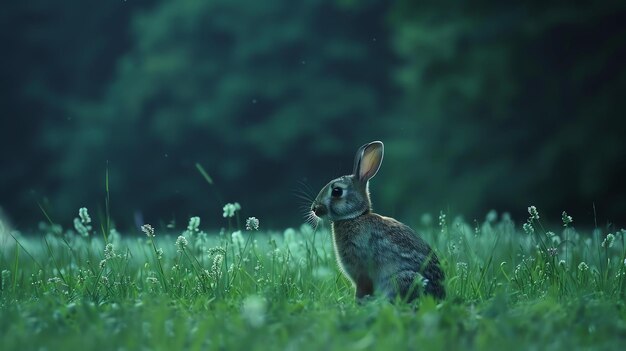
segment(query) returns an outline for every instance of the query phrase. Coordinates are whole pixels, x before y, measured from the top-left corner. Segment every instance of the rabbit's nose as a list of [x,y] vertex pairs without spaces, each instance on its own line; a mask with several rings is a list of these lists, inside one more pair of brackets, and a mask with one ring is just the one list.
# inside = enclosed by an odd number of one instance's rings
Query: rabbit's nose
[[314,203],[312,206],[311,210],[315,213],[316,216],[320,217],[325,215],[326,213],[327,215],[327,210],[325,206],[321,204]]

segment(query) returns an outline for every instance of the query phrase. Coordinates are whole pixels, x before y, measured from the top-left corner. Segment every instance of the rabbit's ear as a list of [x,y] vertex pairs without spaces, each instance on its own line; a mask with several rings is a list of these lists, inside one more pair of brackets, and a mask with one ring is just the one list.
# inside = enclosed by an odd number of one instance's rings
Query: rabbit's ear
[[353,174],[360,181],[365,182],[372,178],[377,172],[382,162],[384,150],[383,142],[375,141],[364,145],[358,150],[355,158],[355,162]]

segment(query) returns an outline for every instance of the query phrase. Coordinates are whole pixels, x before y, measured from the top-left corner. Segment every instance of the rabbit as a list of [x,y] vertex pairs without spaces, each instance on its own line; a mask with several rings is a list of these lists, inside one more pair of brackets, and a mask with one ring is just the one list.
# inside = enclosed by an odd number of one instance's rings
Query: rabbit
[[369,190],[369,180],[376,175],[382,162],[385,145],[379,141],[374,141],[359,147],[355,158],[353,174],[336,178],[323,187],[311,205],[311,212],[317,219],[326,218],[331,221],[333,245],[338,265],[341,271],[356,288],[355,297],[358,303],[375,295],[381,295],[390,300],[398,298],[413,302],[423,292],[439,299],[445,298],[445,290],[443,285],[444,275],[437,256],[430,246],[409,227],[393,218],[382,216],[372,212]]

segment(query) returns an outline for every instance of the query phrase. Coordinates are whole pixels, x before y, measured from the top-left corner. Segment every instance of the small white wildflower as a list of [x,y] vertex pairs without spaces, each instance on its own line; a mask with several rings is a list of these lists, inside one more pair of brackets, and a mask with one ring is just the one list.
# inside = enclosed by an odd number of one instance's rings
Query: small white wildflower
[[267,308],[267,302],[264,298],[254,295],[253,295],[246,298],[243,303],[242,310],[242,314],[245,320],[253,327],[259,327],[263,325],[265,321],[265,316]]
[[550,238],[556,235],[555,233],[551,231],[548,231],[544,234],[546,234],[546,236]]
[[538,220],[540,217],[537,210],[535,206],[530,206],[529,208],[528,206],[528,211],[531,220]]
[[560,260],[558,264],[559,266],[564,267],[565,267],[566,263],[565,260]]
[[158,279],[155,277],[147,277],[146,280],[147,282],[155,285],[158,284]]
[[581,262],[578,266],[578,269],[582,272],[586,271],[590,268],[589,267],[585,262]]
[[230,218],[234,216],[236,211],[238,211],[242,208],[241,207],[238,203],[227,203],[223,208],[223,217],[226,218]]
[[225,249],[221,247],[214,247],[208,250],[208,255],[211,256],[218,254],[225,255],[226,253]]
[[150,224],[145,224],[141,226],[141,230],[145,233],[148,238],[155,238],[154,229]]
[[548,248],[547,251],[550,257],[551,256],[556,256],[558,252],[558,249],[554,247],[550,247],[552,248]]
[[259,220],[255,217],[249,217],[246,221],[246,230],[250,231],[251,230],[258,230],[259,226]]
[[566,211],[563,211],[562,214],[562,218],[563,226],[566,227],[571,223],[573,222],[573,221],[572,217],[567,214]]
[[188,245],[188,243],[187,239],[183,236],[181,235],[180,237],[179,235],[175,243],[175,244],[177,248],[177,252],[183,252]]
[[106,265],[107,260],[105,259],[104,259],[100,261],[99,266],[100,269],[104,269],[104,268]]
[[82,223],[86,225],[91,223],[91,219],[88,213],[88,212],[87,208],[83,207],[79,209],[79,216]]
[[164,251],[163,250],[162,248],[158,248],[156,252],[157,256],[157,260],[161,260],[163,256]]
[[115,258],[116,254],[115,256],[114,248],[112,243],[108,243],[105,247],[104,252],[104,256],[105,260],[107,260]]
[[192,232],[196,232],[199,230],[200,222],[200,217],[194,216],[196,217],[191,217],[188,224],[187,231]]
[[75,218],[74,221],[74,227],[77,232],[82,236],[84,237],[88,237],[89,235],[89,231],[91,230],[91,226],[89,225],[84,224],[79,218]]
[[614,242],[615,238],[614,234],[610,233],[606,235],[606,237],[601,244],[602,248],[603,247],[609,248],[612,247]]
[[529,222],[525,222],[523,226],[523,229],[525,233],[530,235],[534,233],[534,227]]
[[210,273],[210,277],[214,280],[218,280],[221,276],[222,270],[222,265],[224,256],[220,253],[218,253],[214,257]]

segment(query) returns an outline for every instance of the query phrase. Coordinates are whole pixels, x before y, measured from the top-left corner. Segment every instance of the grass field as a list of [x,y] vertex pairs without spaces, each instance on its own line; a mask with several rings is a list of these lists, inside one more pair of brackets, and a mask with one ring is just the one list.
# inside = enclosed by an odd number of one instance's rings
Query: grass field
[[446,275],[447,298],[440,303],[426,297],[411,305],[401,302],[391,303],[378,299],[359,305],[354,302],[352,286],[337,270],[327,225],[314,229],[308,225],[276,233],[256,229],[254,219],[247,224],[237,206],[225,207],[224,229],[217,233],[204,233],[199,218],[191,218],[187,228],[145,228],[141,236],[107,229],[110,223],[94,223],[84,209],[69,230],[54,224],[42,224],[39,233],[26,237],[1,226],[0,350],[287,350],[457,350],[586,350],[626,350],[626,268],[625,231],[614,228],[577,232],[566,213],[553,215],[551,228],[543,228],[544,218],[529,207],[529,220],[516,225],[507,215],[488,214],[485,220],[469,223],[455,218],[423,216],[416,229],[439,253]]

